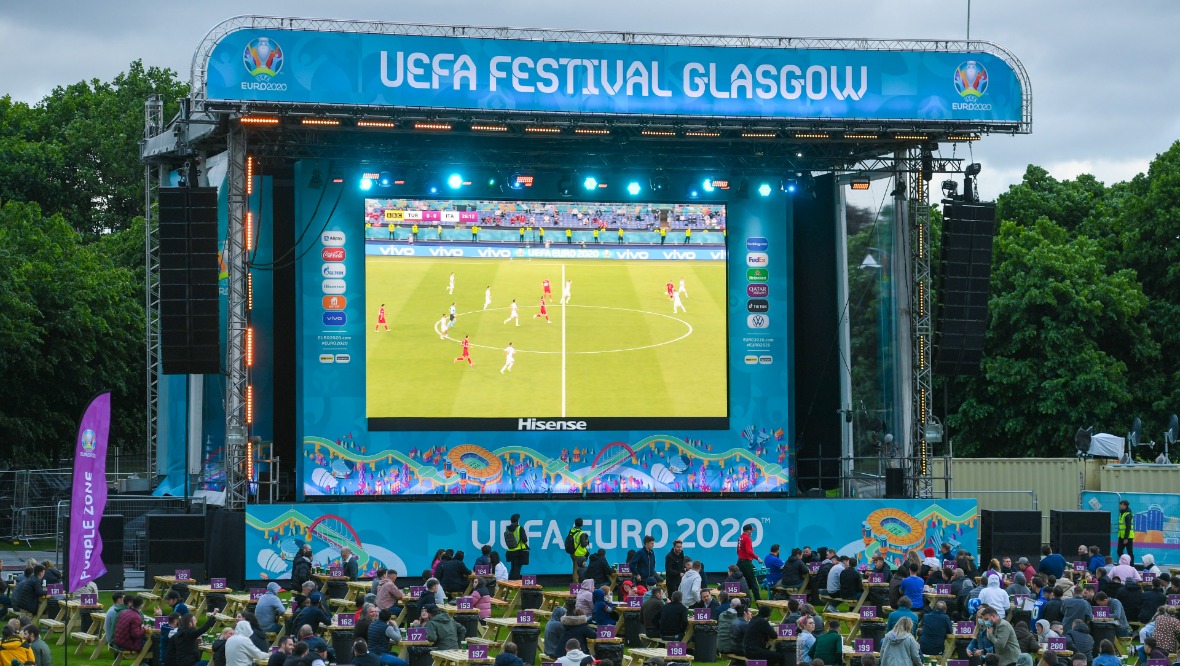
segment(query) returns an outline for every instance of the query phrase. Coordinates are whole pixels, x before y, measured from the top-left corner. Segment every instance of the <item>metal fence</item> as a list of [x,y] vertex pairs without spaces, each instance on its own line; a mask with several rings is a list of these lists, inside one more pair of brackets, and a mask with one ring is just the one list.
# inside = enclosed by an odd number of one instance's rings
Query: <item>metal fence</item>
[[[203,515],[207,512],[204,498],[193,498],[187,501],[183,498],[140,496],[110,496],[107,501],[105,515],[122,515],[124,520],[123,550],[123,564],[126,569],[142,572],[148,560],[147,553],[146,515],[151,514],[177,515],[194,513]],[[70,500],[63,500],[56,504],[53,521],[55,527],[57,562],[64,561],[65,536],[69,528]]]
[[[72,484],[72,470],[68,468],[0,471],[0,534],[12,541],[28,541],[32,539],[53,537],[55,528],[56,503],[70,496]],[[108,487],[113,487],[134,473],[117,470],[106,474]]]

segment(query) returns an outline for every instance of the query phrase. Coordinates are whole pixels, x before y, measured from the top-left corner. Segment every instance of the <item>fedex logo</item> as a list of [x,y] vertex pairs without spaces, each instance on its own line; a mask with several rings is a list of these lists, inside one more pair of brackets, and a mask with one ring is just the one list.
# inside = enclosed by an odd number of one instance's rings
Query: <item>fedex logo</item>
[[321,234],[321,242],[326,247],[343,247],[345,243],[346,237],[344,233],[340,231],[326,231]]
[[749,252],[747,255],[747,265],[751,267],[766,267],[768,264],[768,255],[764,252]]
[[332,247],[330,248],[322,248],[321,255],[324,262],[343,262],[346,255],[345,249],[341,247]]

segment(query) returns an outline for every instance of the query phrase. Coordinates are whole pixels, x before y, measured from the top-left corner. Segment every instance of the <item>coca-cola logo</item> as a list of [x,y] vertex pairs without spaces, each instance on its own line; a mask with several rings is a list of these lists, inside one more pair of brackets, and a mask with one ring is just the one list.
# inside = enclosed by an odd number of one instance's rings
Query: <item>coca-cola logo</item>
[[340,262],[344,261],[346,254],[345,249],[340,247],[334,247],[330,248],[323,248],[321,254],[323,261],[330,262]]

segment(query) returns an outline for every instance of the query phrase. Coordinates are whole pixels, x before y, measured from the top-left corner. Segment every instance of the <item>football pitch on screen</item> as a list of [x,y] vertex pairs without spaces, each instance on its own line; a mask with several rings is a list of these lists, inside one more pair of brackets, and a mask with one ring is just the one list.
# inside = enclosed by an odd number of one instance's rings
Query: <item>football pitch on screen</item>
[[[719,417],[727,414],[726,263],[720,262],[526,259],[452,259],[393,257],[366,257],[367,416],[435,418],[586,417]],[[683,277],[686,293],[679,294],[685,310],[676,311],[665,286],[671,281],[678,292]],[[438,324],[454,302],[457,316],[443,339]],[[552,295],[546,305],[549,321],[539,315],[544,279],[550,280]],[[516,350],[514,367],[503,372],[509,342]],[[572,281],[570,302],[561,305],[563,279]],[[471,366],[461,356],[463,336],[469,336]],[[516,299],[520,323],[509,321],[511,300]],[[378,309],[383,303],[389,330],[378,324]],[[491,305],[484,310],[485,290],[491,286]],[[455,275],[454,294],[448,294],[449,275]]]

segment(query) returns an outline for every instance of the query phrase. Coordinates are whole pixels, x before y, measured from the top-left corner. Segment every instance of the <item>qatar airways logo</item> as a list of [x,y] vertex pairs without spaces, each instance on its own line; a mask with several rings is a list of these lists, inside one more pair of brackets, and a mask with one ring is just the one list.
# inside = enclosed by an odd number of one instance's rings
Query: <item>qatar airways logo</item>
[[547,421],[534,418],[522,418],[518,420],[518,431],[563,431],[570,430],[583,431],[587,429],[587,421]]

